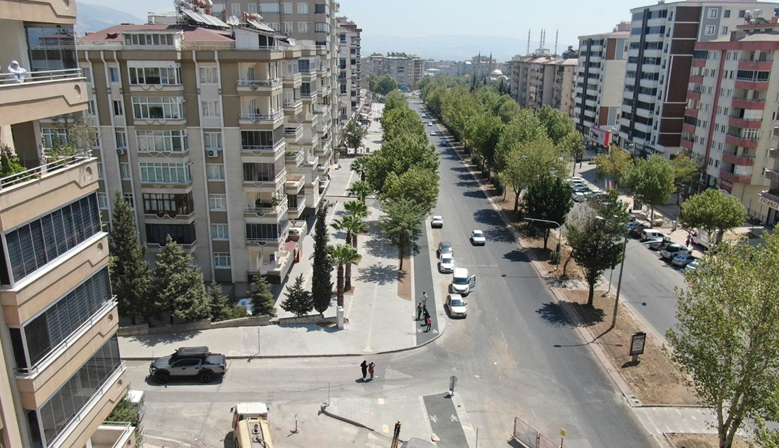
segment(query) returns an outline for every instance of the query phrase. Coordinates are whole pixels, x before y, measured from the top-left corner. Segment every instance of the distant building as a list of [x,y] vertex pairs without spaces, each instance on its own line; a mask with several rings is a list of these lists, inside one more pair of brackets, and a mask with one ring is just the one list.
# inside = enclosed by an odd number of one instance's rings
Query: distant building
[[578,60],[574,58],[570,59],[565,59],[553,56],[547,48],[541,47],[529,56],[513,58],[509,63],[509,79],[512,95],[522,108],[537,110],[546,105],[560,110],[569,115],[573,115],[574,105],[574,87]]
[[388,53],[387,56],[380,54],[373,54],[368,57],[369,72],[377,76],[388,74],[401,86],[405,86],[410,89],[417,85],[424,75],[424,70],[425,60],[415,55],[408,55],[404,53]]
[[337,17],[337,31],[339,46],[338,84],[339,92],[339,113],[340,125],[343,126],[357,114],[364,100],[362,93],[362,60],[360,52],[361,48],[361,29],[352,21],[345,17]]

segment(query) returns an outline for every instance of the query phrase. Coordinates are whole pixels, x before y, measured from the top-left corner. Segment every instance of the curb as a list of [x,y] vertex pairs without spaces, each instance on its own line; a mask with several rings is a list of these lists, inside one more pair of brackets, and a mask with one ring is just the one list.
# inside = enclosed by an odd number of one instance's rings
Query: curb
[[[320,406],[320,412],[325,415],[332,418],[346,423],[355,426],[366,429],[374,433],[379,434],[391,440],[391,437],[385,435],[368,426],[351,419],[338,415],[328,411],[327,408],[330,405],[327,403],[322,403]],[[402,443],[408,442],[406,440],[400,439],[398,440]]]

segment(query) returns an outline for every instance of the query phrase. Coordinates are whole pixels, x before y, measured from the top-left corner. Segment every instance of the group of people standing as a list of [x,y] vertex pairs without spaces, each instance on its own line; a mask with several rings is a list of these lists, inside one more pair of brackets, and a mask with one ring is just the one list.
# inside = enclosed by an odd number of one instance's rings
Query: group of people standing
[[360,366],[361,366],[362,376],[363,381],[365,381],[368,374],[370,375],[370,380],[374,380],[374,376],[375,364],[372,362],[368,364],[366,360],[363,360]]
[[416,320],[418,321],[424,318],[424,322],[423,326],[426,326],[425,332],[430,331],[432,323],[432,319],[430,314],[427,309],[426,304],[428,297],[427,292],[423,292],[422,299],[418,304],[417,309],[417,316]]

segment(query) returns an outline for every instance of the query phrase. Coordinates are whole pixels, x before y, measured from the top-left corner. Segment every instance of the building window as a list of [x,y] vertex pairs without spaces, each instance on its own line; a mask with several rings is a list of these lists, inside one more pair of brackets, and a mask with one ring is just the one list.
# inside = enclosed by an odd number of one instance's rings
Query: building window
[[227,202],[225,194],[209,194],[209,210],[214,211],[223,211],[227,210]]
[[[52,70],[71,69],[79,68],[75,50],[75,35],[72,25],[46,24],[30,24],[25,26],[26,36],[29,47],[30,66],[26,68],[32,72]],[[5,45],[9,45],[10,41],[4,40]],[[25,7],[20,4],[19,8]]]
[[115,133],[116,147],[118,149],[127,149],[127,137],[125,132],[123,131],[116,131]]
[[713,25],[707,25],[705,29],[705,35],[714,35],[716,31],[716,27]]
[[120,163],[120,175],[122,180],[130,180],[131,178],[131,173],[130,164],[125,162],[121,162],[123,163]]
[[723,15],[724,18],[729,18],[731,14],[731,11],[729,10],[724,10]]
[[275,164],[269,163],[243,163],[243,173],[244,175],[243,180],[246,182],[266,182],[275,180]]
[[231,5],[231,14],[238,17],[241,16],[241,5],[236,3],[232,4]]
[[188,184],[191,180],[189,169],[189,165],[185,163],[140,163],[141,183],[168,184]]
[[292,22],[282,22],[281,24],[281,28],[279,31],[285,34],[290,34],[294,32],[294,23]]
[[230,257],[230,253],[214,253],[214,258],[215,268],[230,268],[231,266]]
[[186,131],[142,131],[136,131],[138,152],[182,152],[188,150],[188,140]]
[[107,193],[102,192],[98,192],[97,194],[98,204],[98,208],[101,210],[108,210],[109,208],[109,203]]
[[301,33],[308,33],[309,31],[309,26],[308,22],[298,22],[298,32]]
[[134,195],[131,193],[125,193],[123,196],[125,201],[129,204],[129,206],[133,209],[135,208],[134,199]]
[[219,104],[218,100],[203,100],[202,105],[203,117],[220,117],[219,110]]
[[113,112],[115,116],[123,116],[124,114],[122,101],[120,100],[114,100],[112,101],[113,107]]
[[207,167],[207,180],[225,180],[225,175],[224,166],[221,164],[207,164],[206,169]]
[[146,224],[147,243],[151,244],[166,245],[166,236],[171,236],[172,239],[179,244],[188,245],[193,244],[196,240],[195,223],[186,225],[164,224]]
[[83,67],[81,69],[83,77],[84,77],[87,83],[92,83],[92,77],[91,68]]
[[255,3],[251,3],[247,5],[247,12],[251,14],[254,14],[258,12],[257,4]]
[[289,221],[284,220],[276,224],[246,224],[246,240],[263,241],[278,241],[281,237],[289,225]]
[[278,3],[261,3],[260,6],[260,13],[269,13],[278,14],[280,10],[279,5]]
[[87,113],[89,115],[96,115],[96,110],[95,101],[93,100],[88,100],[87,106],[88,104]]
[[297,6],[297,13],[300,14],[309,14],[309,4],[307,3],[298,3]]
[[143,193],[144,213],[153,214],[165,214],[174,216],[178,214],[187,215],[194,211],[194,205],[192,193],[184,194],[152,193]]
[[212,239],[217,240],[228,240],[228,224],[211,224],[211,231]]
[[104,173],[103,164],[100,162],[97,163],[98,171],[98,178],[99,180],[103,180],[104,178]]
[[711,19],[716,19],[718,16],[718,9],[714,8],[709,8],[708,11],[708,18]]
[[129,67],[130,83],[132,85],[171,85],[180,83],[180,69],[173,67]]
[[67,132],[65,129],[53,128],[42,128],[41,131],[42,141],[42,145],[45,149],[49,149],[54,147],[58,145],[63,145],[67,144]]
[[118,83],[119,81],[119,69],[116,67],[109,67],[109,71],[110,79],[111,83]]
[[739,10],[738,15],[739,18],[745,18],[746,11],[744,10]]
[[200,76],[200,80],[201,84],[218,84],[218,75],[216,67],[201,67],[199,70]]
[[182,98],[178,97],[132,97],[134,118],[139,119],[180,119],[184,118],[184,110]]
[[293,4],[291,3],[283,3],[282,6],[282,10],[284,14],[292,14],[293,12]]
[[206,149],[222,149],[222,140],[220,132],[204,132],[204,145]]
[[729,29],[728,28],[727,26],[723,26],[722,29],[722,34],[728,34]]
[[328,33],[329,33],[329,23],[325,22],[317,22],[315,25],[315,32]]
[[125,34],[125,45],[140,46],[174,46],[174,36],[171,34]]

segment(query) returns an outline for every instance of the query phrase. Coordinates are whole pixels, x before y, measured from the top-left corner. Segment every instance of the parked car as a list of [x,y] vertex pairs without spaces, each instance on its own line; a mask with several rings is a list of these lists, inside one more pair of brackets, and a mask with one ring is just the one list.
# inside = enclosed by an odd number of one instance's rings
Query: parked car
[[698,258],[688,253],[678,253],[672,260],[672,264],[677,267],[683,268],[694,262],[697,262]]
[[436,131],[431,131],[430,134],[431,136],[435,136],[437,135]]
[[428,122],[428,126],[433,126],[433,122],[431,121],[432,122]]
[[442,273],[452,273],[455,267],[455,263],[452,254],[445,254],[441,256],[439,263],[439,271]]
[[685,273],[694,271],[698,268],[699,260],[700,259],[696,259],[685,266],[684,271]]
[[572,195],[572,199],[576,202],[582,202],[586,200],[587,198],[585,194],[581,192],[574,192]]
[[486,244],[486,239],[482,231],[480,230],[473,230],[470,238],[473,245],[482,245],[482,246]]
[[442,139],[440,143],[440,146],[445,147],[449,145],[449,143],[447,139]]
[[244,299],[240,299],[237,303],[236,306],[245,308],[247,316],[251,316],[253,311],[253,305],[250,298],[242,298]]
[[448,294],[445,305],[449,312],[450,317],[460,317],[465,318],[467,315],[467,303],[465,302],[460,294]]
[[431,228],[442,228],[443,226],[443,220],[442,216],[437,215],[432,217],[431,224]]
[[446,254],[454,256],[453,255],[453,248],[450,242],[448,241],[442,241],[439,243],[438,250],[438,254],[439,258]]
[[158,358],[151,362],[149,369],[150,376],[158,383],[165,384],[172,378],[178,378],[197,377],[201,383],[209,383],[218,375],[223,375],[227,370],[226,357],[222,354],[211,353],[207,347],[182,347],[172,354]]
[[677,243],[673,243],[668,245],[663,249],[661,250],[660,254],[661,258],[668,260],[672,259],[677,255],[681,253],[689,253],[692,251],[687,247]]
[[629,236],[633,238],[640,238],[643,232],[647,227],[645,224],[639,224],[633,227],[632,227],[628,233],[628,237]]
[[647,240],[650,242],[647,245],[651,250],[660,251],[664,249],[668,245],[672,243],[671,239],[667,236],[663,235],[663,236],[655,238],[651,240]]
[[668,237],[664,233],[657,230],[651,228],[647,228],[642,232],[641,236],[641,240],[643,241],[647,241],[663,237]]
[[580,177],[573,177],[566,179],[566,182],[570,184],[585,184],[585,179],[584,179]]
[[629,222],[628,222],[626,226],[627,226],[627,230],[630,230],[635,227],[641,224],[635,221],[631,221]]

